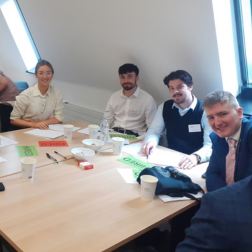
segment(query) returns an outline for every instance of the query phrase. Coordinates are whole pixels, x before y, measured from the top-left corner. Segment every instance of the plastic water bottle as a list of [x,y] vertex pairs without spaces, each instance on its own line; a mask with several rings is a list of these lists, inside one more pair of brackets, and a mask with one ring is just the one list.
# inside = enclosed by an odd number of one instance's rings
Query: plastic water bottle
[[109,133],[109,124],[107,120],[107,116],[105,115],[104,114],[103,119],[100,125],[100,139],[106,143],[107,141],[108,143]]
[[103,129],[103,123],[106,117],[107,116],[103,115],[103,119],[101,120],[100,127],[100,138],[101,140],[102,133],[101,133]]

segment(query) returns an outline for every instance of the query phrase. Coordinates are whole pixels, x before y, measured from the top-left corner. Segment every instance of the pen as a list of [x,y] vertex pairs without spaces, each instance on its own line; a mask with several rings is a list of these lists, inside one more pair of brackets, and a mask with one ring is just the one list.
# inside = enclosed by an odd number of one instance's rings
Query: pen
[[56,151],[53,152],[61,156],[66,159],[68,159],[66,157]]
[[53,160],[57,165],[58,163],[58,161],[49,154],[47,152],[46,154],[48,158]]
[[151,149],[149,149],[149,154],[147,156],[147,161],[150,154]]

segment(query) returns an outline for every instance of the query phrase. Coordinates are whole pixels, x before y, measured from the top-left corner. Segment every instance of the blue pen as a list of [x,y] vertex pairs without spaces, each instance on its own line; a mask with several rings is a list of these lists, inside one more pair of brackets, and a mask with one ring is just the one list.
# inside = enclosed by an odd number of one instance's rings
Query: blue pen
[[150,154],[151,149],[149,149],[149,154],[147,156],[147,161]]

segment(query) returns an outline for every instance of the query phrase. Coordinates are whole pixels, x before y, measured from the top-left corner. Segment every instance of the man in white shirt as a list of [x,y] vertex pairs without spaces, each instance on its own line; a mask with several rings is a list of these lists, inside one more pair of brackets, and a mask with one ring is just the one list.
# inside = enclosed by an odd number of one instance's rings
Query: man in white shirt
[[110,98],[107,104],[106,109],[104,114],[107,115],[109,124],[111,128],[120,133],[133,134],[141,139],[143,139],[147,129],[149,128],[154,117],[157,107],[153,97],[143,90],[137,85],[139,78],[139,71],[138,67],[132,64],[128,63],[119,67],[119,77],[122,89],[114,93]]
[[178,70],[171,73],[166,77],[164,79],[164,83],[168,88],[172,98],[159,106],[154,119],[146,135],[142,148],[142,152],[147,155],[151,154],[158,143],[160,137],[166,128],[167,141],[169,149],[170,148],[186,154],[178,164],[183,169],[190,169],[198,163],[208,161],[212,152],[211,148],[212,144],[209,135],[212,131],[209,125],[205,114],[202,108],[202,102],[198,100],[192,93],[193,85],[192,76],[184,70]]

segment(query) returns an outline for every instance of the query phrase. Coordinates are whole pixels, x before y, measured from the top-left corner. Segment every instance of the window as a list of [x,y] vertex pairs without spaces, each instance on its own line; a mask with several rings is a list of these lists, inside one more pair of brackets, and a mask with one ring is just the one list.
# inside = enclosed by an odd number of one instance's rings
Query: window
[[22,58],[27,69],[27,72],[34,73],[34,69],[37,63],[40,59],[40,57],[36,47],[29,30],[17,1],[15,0],[6,0],[3,5],[2,3],[1,10],[8,26],[14,39]]
[[233,13],[232,8],[233,6],[231,0],[212,0],[214,18],[215,24],[217,43],[219,55],[221,73],[222,77],[223,90],[229,91],[235,96],[239,93],[240,89],[240,83],[238,78],[237,63],[235,43],[234,36],[233,18],[232,13]]
[[239,52],[241,69],[243,86],[247,87],[252,85],[252,36],[251,13],[252,9],[251,8],[251,4],[250,0],[234,0],[235,13],[237,33],[237,36],[239,48]]

